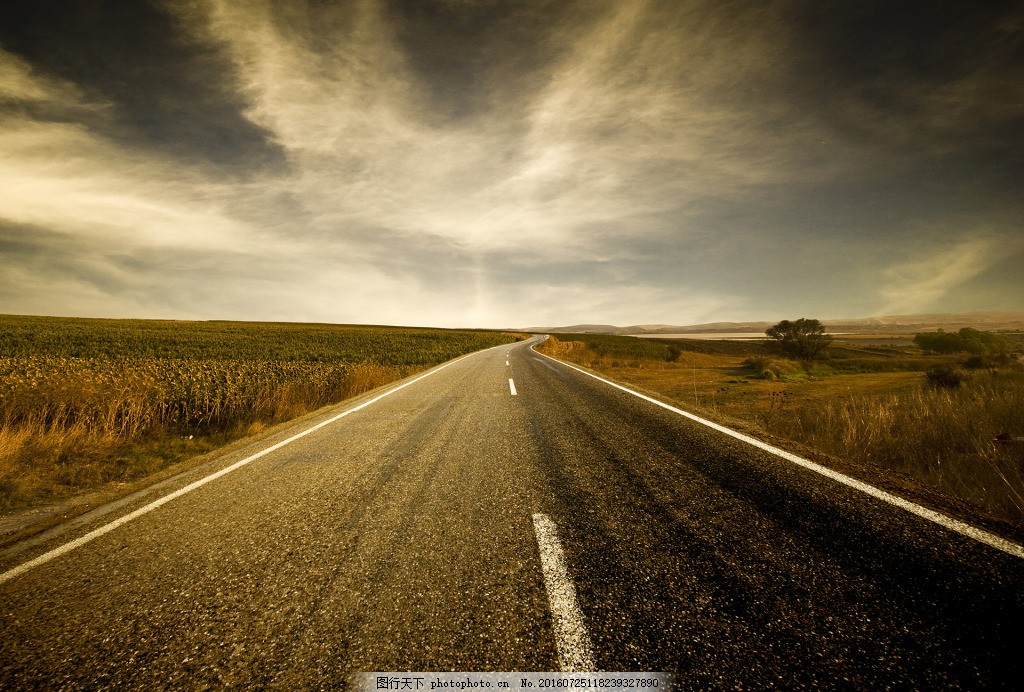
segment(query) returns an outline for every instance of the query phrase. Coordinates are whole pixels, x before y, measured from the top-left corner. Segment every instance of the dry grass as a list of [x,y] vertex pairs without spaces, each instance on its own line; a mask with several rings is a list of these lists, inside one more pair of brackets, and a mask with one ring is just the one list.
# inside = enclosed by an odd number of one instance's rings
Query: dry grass
[[129,439],[97,433],[79,425],[57,428],[28,425],[0,427],[0,508],[9,509],[68,496],[84,489],[94,488],[110,483],[122,483],[136,480],[189,456],[204,453],[245,433],[241,428],[195,435],[175,435],[165,432]]
[[376,363],[266,363],[218,361],[86,360],[63,358],[42,365],[42,359],[35,359],[31,379],[7,378],[4,382],[6,396],[0,397],[0,510],[27,506],[112,482],[130,482],[186,457],[207,451],[224,442],[264,430],[268,426],[302,416],[319,407],[366,392],[421,370],[417,367],[398,367]]
[[1024,420],[1024,373],[1018,372],[978,373],[959,388],[939,388],[922,384],[896,393],[880,396],[850,395],[838,397],[813,407],[803,407],[773,421],[773,432],[837,455],[910,473],[933,485],[987,508],[1004,517],[1024,521],[1024,447],[1020,444],[996,444],[992,440],[1002,432],[1019,431]]
[[322,406],[349,398],[396,380],[420,369],[363,363],[350,366],[318,364],[312,367],[245,364],[189,362],[164,363],[119,361],[70,362],[62,358],[63,368],[35,369],[33,378],[14,385],[9,377],[0,404],[0,509],[8,509],[64,496],[108,483],[134,481],[189,455],[205,452],[224,442],[261,431],[275,423],[301,416]]
[[[856,364],[853,372],[837,372],[835,366],[819,365],[806,370],[796,363],[775,359],[766,364],[774,373],[759,377],[743,356],[683,352],[677,362],[599,354],[585,341],[570,343],[549,339],[543,347],[547,352],[672,399],[688,409],[726,423],[735,419],[772,436],[795,441],[847,461],[884,467],[908,475],[951,496],[966,500],[1002,519],[1024,526],[1024,443],[995,444],[992,440],[1002,432],[1024,437],[1024,371],[1016,364],[972,371],[962,387],[940,388],[929,386],[923,371],[930,364],[951,362],[948,357],[927,358],[915,353],[880,356],[877,368],[869,358]],[[850,362],[832,364],[845,368]]]

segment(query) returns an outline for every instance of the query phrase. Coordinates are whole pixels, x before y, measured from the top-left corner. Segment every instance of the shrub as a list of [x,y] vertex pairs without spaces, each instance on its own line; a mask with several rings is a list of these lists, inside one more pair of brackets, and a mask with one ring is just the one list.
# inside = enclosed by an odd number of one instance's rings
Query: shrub
[[760,379],[794,381],[807,379],[809,373],[806,368],[793,361],[785,360],[775,360],[760,356],[748,358],[743,362],[743,366],[753,371],[753,377]]
[[771,364],[771,360],[765,357],[751,357],[743,361],[742,365],[752,371],[755,377],[762,379],[776,379],[777,375],[770,369]]
[[985,367],[985,359],[980,355],[972,355],[965,360],[963,364],[965,368],[976,369]]
[[955,388],[960,386],[964,380],[963,375],[957,370],[951,366],[947,365],[939,365],[927,371],[926,374],[929,384],[936,387],[949,388]]

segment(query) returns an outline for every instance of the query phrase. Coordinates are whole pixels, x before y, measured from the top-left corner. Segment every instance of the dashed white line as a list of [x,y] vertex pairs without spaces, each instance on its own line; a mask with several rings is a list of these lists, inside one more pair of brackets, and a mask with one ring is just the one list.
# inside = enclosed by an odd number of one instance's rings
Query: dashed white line
[[509,378],[508,383],[509,381],[509,384],[510,392],[512,396],[516,396],[517,395],[517,391],[514,382],[512,378]]
[[510,361],[506,360],[506,366],[509,366],[509,362]]
[[179,489],[157,500],[69,542],[0,574],[0,584],[73,550],[183,495],[250,463],[346,416],[369,406],[473,354],[453,360],[393,388],[361,404],[334,416],[229,466]]
[[553,618],[555,639],[561,668],[566,672],[587,672],[596,670],[592,648],[578,602],[574,585],[568,572],[563,550],[558,537],[556,525],[546,514],[533,514],[533,521],[541,562],[545,585]]
[[550,357],[545,354],[539,354],[546,358],[623,391],[744,442],[819,474],[923,518],[945,528],[1019,558],[1024,558],[1024,547],[991,533],[936,511],[927,508],[861,481],[778,448],[645,395],[577,367]]

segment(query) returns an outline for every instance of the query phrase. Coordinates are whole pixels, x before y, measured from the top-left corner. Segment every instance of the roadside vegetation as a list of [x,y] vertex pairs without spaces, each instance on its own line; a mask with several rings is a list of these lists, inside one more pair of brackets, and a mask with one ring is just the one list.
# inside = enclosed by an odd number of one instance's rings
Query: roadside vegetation
[[85,319],[0,316],[0,511],[63,497],[110,483],[133,481],[187,457],[211,450],[227,442],[388,383],[469,352],[524,337],[494,332],[359,326]]
[[881,467],[980,508],[994,517],[1024,527],[1024,438],[1024,415],[1024,334],[984,334],[979,338],[969,330],[965,348],[937,353],[927,338],[893,345],[859,345],[856,337],[840,337],[814,359],[786,358],[772,341],[709,341],[570,334],[549,337],[539,348],[549,354],[576,363],[660,395],[697,414],[770,438],[792,441],[855,465]]

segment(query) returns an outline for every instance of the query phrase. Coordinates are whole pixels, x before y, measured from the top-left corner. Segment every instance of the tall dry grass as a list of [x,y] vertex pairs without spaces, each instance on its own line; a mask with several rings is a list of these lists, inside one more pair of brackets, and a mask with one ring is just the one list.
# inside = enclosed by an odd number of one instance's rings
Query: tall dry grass
[[111,482],[133,481],[189,454],[201,453],[227,441],[379,387],[421,369],[416,366],[399,367],[368,362],[358,364],[133,358],[24,358],[0,359],[0,510],[13,508]]
[[990,373],[977,373],[959,387],[947,388],[925,385],[908,391],[882,396],[851,395],[837,398],[820,405],[796,408],[785,415],[766,416],[760,422],[772,432],[847,459],[876,464],[909,474],[951,494],[989,509],[999,516],[1018,522],[1024,521],[1024,442],[994,442],[999,434],[1024,435],[1024,374],[1016,369]]

